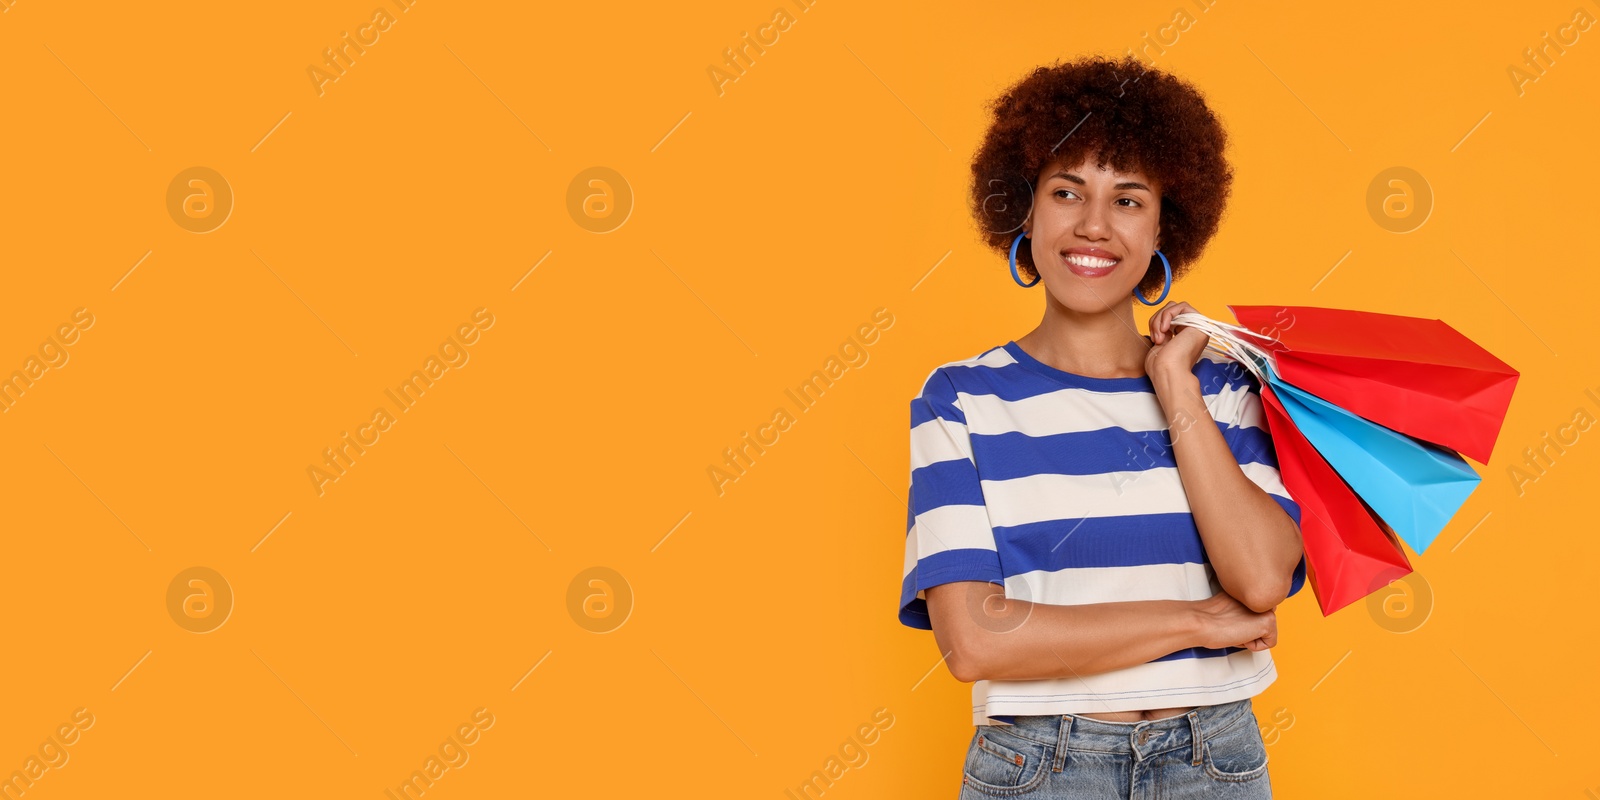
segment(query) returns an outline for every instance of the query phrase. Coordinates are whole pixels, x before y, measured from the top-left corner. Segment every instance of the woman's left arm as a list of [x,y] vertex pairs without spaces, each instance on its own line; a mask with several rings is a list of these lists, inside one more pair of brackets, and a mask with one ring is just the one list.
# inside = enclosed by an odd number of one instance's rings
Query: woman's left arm
[[1222,589],[1259,614],[1280,604],[1290,593],[1292,575],[1303,553],[1299,528],[1289,514],[1262,488],[1246,476],[1206,406],[1198,378],[1190,371],[1151,376],[1159,401],[1167,415],[1175,461],[1196,525]]
[[1175,334],[1171,317],[1194,308],[1185,302],[1172,302],[1157,312],[1150,322],[1152,346],[1145,366],[1168,421],[1175,462],[1205,548],[1223,590],[1258,613],[1265,613],[1287,598],[1303,549],[1299,527],[1279,503],[1245,474],[1206,405],[1200,383],[1192,369],[1210,339],[1202,330],[1179,326]]

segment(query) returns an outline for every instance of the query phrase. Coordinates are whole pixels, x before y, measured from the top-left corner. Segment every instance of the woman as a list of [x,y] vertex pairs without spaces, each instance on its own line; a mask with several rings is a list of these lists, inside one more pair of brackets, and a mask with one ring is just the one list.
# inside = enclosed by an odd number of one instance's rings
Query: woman
[[931,631],[955,678],[973,683],[975,733],[965,760],[962,797],[1110,798],[1271,797],[1267,755],[1250,699],[1274,682],[1275,606],[1305,584],[1298,506],[1284,490],[1263,418],[1259,384],[1246,370],[1208,349],[1204,332],[1170,323],[1189,304],[1170,301],[1152,317],[1148,336],[1137,333],[1133,302],[1158,305],[1194,263],[1218,226],[1231,184],[1224,129],[1192,85],[1131,60],[1092,58],[1035,70],[992,103],[993,121],[973,164],[972,208],[988,244],[1010,258],[1012,279],[1025,288],[1043,282],[1044,319],[1023,337],[934,369],[911,405],[911,492],[900,620]]

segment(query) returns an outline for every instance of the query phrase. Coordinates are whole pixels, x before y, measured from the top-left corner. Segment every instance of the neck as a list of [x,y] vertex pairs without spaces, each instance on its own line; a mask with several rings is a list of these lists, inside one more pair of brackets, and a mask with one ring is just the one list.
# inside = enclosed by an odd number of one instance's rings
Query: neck
[[1094,313],[1083,313],[1058,304],[1052,298],[1038,327],[1017,341],[1028,353],[1046,364],[1076,374],[1098,377],[1134,377],[1146,375],[1144,364],[1151,344],[1136,328],[1131,302]]

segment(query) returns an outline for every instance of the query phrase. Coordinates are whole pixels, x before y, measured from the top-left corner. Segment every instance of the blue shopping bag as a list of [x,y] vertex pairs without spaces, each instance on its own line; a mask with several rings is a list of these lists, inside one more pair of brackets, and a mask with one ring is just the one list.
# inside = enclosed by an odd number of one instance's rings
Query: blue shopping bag
[[1457,452],[1411,437],[1361,417],[1311,393],[1286,383],[1263,362],[1259,362],[1275,395],[1301,433],[1356,494],[1417,553],[1422,553],[1452,518],[1482,479]]

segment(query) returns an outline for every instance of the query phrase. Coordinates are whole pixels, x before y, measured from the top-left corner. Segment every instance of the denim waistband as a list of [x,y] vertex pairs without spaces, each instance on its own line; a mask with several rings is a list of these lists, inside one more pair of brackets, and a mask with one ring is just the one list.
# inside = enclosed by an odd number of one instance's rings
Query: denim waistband
[[1132,755],[1139,759],[1187,746],[1195,751],[1197,760],[1201,742],[1207,737],[1218,734],[1240,723],[1255,724],[1250,697],[1235,701],[1199,707],[1177,716],[1133,722],[1111,722],[1072,714],[1050,715],[1018,715],[1012,725],[985,726],[994,730],[1054,747],[1066,744],[1062,751],[1073,750]]

